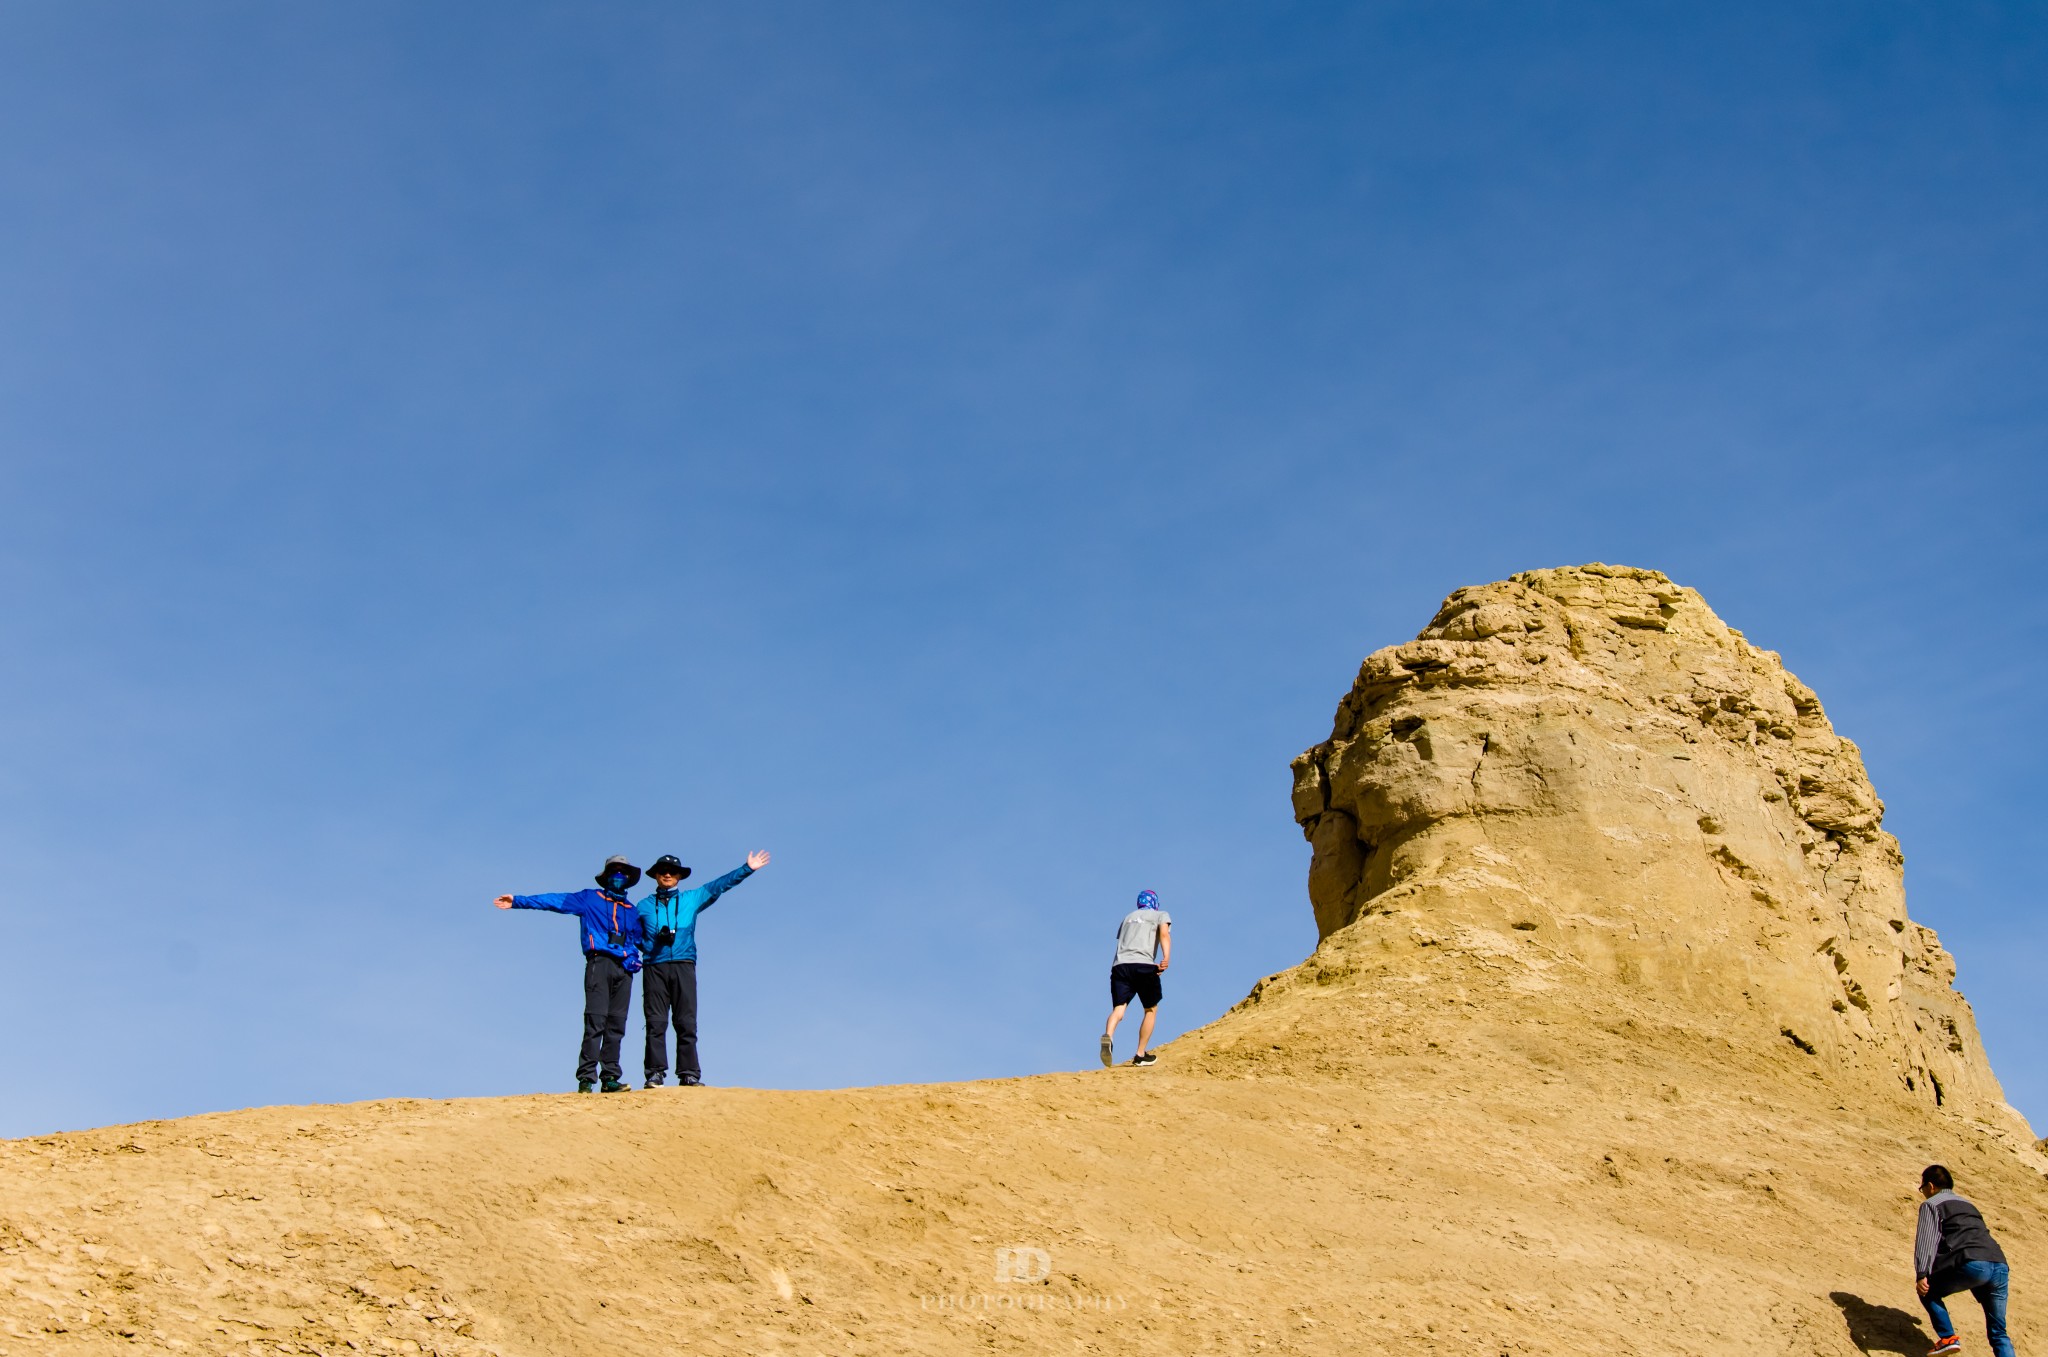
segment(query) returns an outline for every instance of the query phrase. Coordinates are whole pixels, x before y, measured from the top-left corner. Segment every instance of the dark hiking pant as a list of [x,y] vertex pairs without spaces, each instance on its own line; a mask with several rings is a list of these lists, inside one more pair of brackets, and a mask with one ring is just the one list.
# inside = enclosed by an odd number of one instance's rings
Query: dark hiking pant
[[601,1065],[603,1077],[617,1081],[621,1076],[620,1053],[630,1005],[632,977],[619,958],[600,952],[586,953],[584,1032],[577,1075],[578,1082],[596,1082]]
[[649,1081],[664,1078],[668,1072],[667,1031],[672,1019],[676,1035],[676,1071],[681,1082],[694,1082],[701,1077],[697,1046],[697,981],[695,961],[676,961],[651,964],[644,970],[643,1007],[646,1025],[645,1076]]

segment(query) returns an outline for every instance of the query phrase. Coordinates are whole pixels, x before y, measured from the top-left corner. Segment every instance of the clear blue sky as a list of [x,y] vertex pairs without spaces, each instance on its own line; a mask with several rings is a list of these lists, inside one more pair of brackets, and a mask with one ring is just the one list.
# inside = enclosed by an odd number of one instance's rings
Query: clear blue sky
[[2048,13],[2025,5],[129,4],[50,0],[0,10],[0,1135],[264,1103],[563,1089],[574,1070],[581,964],[568,920],[491,910],[496,892],[576,889],[607,853],[678,853],[708,876],[767,846],[776,863],[715,908],[702,927],[707,1076],[714,1082],[809,1087],[1018,1074],[1091,1063],[1114,921],[1146,885],[1176,914],[1167,1030],[1205,1022],[1314,944],[1286,763],[1320,738],[1363,653],[1414,634],[1449,589],[1530,567],[1606,560],[1665,569],[1812,683],[1866,756],[1907,852],[1911,909],[1952,946],[2009,1094],[2048,1130],[2043,852],[2043,442],[2048,432]]

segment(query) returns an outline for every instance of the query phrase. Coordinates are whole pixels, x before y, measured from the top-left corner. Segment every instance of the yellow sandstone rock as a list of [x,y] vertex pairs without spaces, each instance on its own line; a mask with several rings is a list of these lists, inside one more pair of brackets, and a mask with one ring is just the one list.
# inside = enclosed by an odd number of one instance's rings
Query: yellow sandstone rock
[[1308,887],[1321,934],[1349,951],[1416,933],[1461,931],[1501,940],[1500,957],[1562,962],[1623,984],[1676,1019],[1809,1050],[1837,1076],[1889,1081],[1909,1096],[2031,1139],[2024,1120],[2006,1104],[1936,935],[1907,918],[1900,855],[1855,745],[1835,733],[1813,691],[1717,617],[1698,594],[1653,571],[1594,565],[1535,572],[1454,593],[1415,641],[1372,653],[1338,710],[1331,738],[1295,759],[1294,812],[1314,848]]

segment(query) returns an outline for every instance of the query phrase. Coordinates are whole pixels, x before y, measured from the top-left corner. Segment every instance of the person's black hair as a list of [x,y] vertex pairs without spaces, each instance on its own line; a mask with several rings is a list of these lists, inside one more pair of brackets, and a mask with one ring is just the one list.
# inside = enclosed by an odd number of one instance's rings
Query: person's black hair
[[1953,1190],[1954,1181],[1950,1170],[1939,1164],[1933,1164],[1924,1169],[1921,1177],[1922,1185],[1930,1185],[1939,1190]]

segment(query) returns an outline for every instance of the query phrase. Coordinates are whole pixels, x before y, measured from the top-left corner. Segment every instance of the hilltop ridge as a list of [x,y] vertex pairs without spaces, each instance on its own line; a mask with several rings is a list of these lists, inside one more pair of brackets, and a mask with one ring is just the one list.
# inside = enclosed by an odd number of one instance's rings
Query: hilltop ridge
[[[1941,1159],[1984,1209],[2022,1280],[2048,1264],[2048,1164],[1999,1090],[1945,951],[1905,910],[1899,853],[1854,746],[1834,732],[1814,695],[1686,590],[1653,572],[1600,565],[1529,573],[1454,593],[1416,640],[1368,655],[1326,738],[1294,761],[1294,813],[1312,847],[1308,892],[1322,940],[1304,963],[1260,982],[1234,1010],[1165,1047],[1159,1066],[944,1085],[795,1093],[726,1089],[256,1110],[0,1144],[0,1356],[147,1351],[416,1354],[948,1354],[986,1352],[1580,1354],[1920,1353],[1927,1345],[1907,1267],[1918,1168]],[[2048,1336],[2022,1289],[2012,1323],[2022,1349]]]

